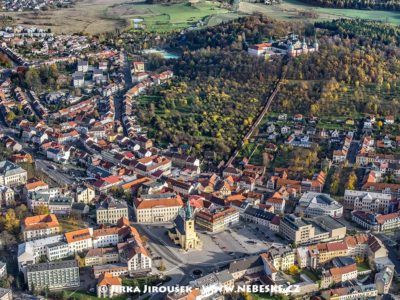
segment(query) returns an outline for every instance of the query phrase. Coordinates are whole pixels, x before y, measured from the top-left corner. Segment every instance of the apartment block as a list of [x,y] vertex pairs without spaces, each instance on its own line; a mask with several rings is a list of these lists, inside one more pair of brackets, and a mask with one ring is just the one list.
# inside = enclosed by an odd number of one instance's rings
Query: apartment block
[[47,288],[51,290],[70,288],[78,287],[80,284],[79,269],[77,261],[73,260],[66,261],[54,262],[47,263],[43,263],[27,266],[26,271],[26,280],[28,287],[29,291],[36,290],[34,291],[42,290]]

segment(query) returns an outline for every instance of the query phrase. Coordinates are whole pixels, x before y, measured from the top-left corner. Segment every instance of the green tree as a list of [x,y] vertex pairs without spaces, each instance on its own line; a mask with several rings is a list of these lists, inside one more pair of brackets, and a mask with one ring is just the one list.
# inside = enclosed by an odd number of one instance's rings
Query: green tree
[[346,189],[353,190],[356,188],[357,180],[358,180],[357,176],[354,171],[352,172],[351,172],[346,183]]
[[50,211],[48,207],[44,205],[39,205],[34,208],[34,214],[37,215],[46,215],[50,213]]

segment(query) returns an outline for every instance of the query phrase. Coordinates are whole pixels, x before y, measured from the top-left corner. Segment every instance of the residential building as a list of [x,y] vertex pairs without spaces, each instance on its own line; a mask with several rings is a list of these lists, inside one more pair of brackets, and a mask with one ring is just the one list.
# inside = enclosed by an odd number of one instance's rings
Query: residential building
[[230,293],[234,288],[234,279],[228,270],[226,270],[216,273],[211,273],[202,277],[201,277],[189,282],[189,285],[194,289],[199,289],[200,295],[195,298],[199,300],[206,299],[215,299],[215,295],[221,295]]
[[79,287],[80,283],[79,270],[78,264],[76,260],[67,260],[69,261],[64,261],[45,263],[36,264],[27,266],[26,271],[26,280],[28,288],[31,292],[33,290],[38,291],[47,289],[53,290],[69,288],[74,288]]
[[13,298],[12,290],[11,289],[1,288],[0,289],[0,300],[12,300]]
[[22,168],[16,164],[12,162],[6,160],[0,162],[0,185],[3,185],[11,187],[14,186],[22,185],[27,183],[27,172]]
[[88,61],[85,61],[82,60],[78,61],[77,67],[77,71],[85,73],[86,72],[89,70],[89,66]]
[[352,221],[358,224],[362,227],[369,230],[376,232],[391,230],[394,230],[400,228],[400,212],[397,212],[384,215],[382,214],[370,213],[362,211],[354,211],[351,213],[352,217]]
[[76,202],[91,203],[91,202],[95,197],[95,191],[92,187],[88,186],[85,186],[78,188],[76,192],[76,196],[75,198]]
[[119,234],[120,228],[116,227],[104,227],[97,229],[93,230],[93,247],[96,248],[115,246],[118,244],[119,240]]
[[268,258],[276,270],[281,271],[285,271],[289,269],[290,267],[294,265],[295,261],[295,255],[293,249],[288,246],[284,246],[286,247],[281,247],[279,248],[273,247],[268,250],[267,254]]
[[173,193],[163,193],[161,194],[152,194],[142,195],[134,200],[134,206],[133,206],[137,221],[137,222],[142,223],[152,223],[173,221],[177,217],[178,213],[183,206],[183,203],[180,195]]
[[93,249],[89,249],[89,250],[85,256],[85,266],[90,266],[90,267],[94,266],[101,265],[116,263],[119,261],[119,256],[118,252],[116,248],[97,248]]
[[47,246],[55,243],[63,241],[64,237],[63,235],[57,235],[53,236],[40,239],[29,241],[18,245],[18,252],[17,256],[18,266],[20,271],[25,271],[26,266],[38,263],[42,256],[46,256],[47,252]]
[[243,213],[240,214],[240,218],[245,221],[250,222],[264,226],[270,229],[270,230],[278,232],[280,227],[276,227],[274,221],[280,218],[275,214],[267,211],[263,209],[258,208],[248,205],[243,212]]
[[93,229],[91,228],[84,228],[86,229],[81,229],[65,233],[65,238],[69,246],[70,252],[74,254],[86,250],[93,248],[93,240],[92,242]]
[[9,206],[14,202],[15,198],[15,194],[13,189],[9,187],[4,185],[0,185],[0,207]]
[[58,222],[57,218],[53,213],[48,215],[39,215],[30,217],[26,217],[22,222],[21,229],[23,235],[24,241],[27,241],[40,238],[58,234],[62,230]]
[[125,217],[125,218],[129,218],[128,209],[127,204],[122,202],[117,201],[112,199],[107,199],[100,203],[96,208],[96,218],[97,224],[117,224],[118,220]]
[[393,198],[392,195],[385,193],[371,192],[351,190],[346,190],[344,196],[344,204],[345,208],[359,211],[377,213],[382,213],[384,214],[389,212],[389,205]]
[[394,269],[388,266],[384,268],[381,271],[376,274],[375,275],[375,283],[378,291],[378,295],[388,294],[394,277]]
[[63,241],[59,241],[61,242],[57,242],[47,245],[46,248],[46,256],[49,261],[58,261],[73,255],[73,254],[70,250],[69,244]]
[[210,209],[204,209],[198,212],[195,217],[195,224],[208,231],[213,232],[217,232],[222,231],[229,227],[229,226],[239,222],[239,216],[240,218],[239,210],[233,207],[222,207],[224,208]]
[[368,284],[366,285],[354,285],[347,287],[341,287],[324,291],[322,291],[322,295],[323,299],[330,300],[350,300],[355,299],[353,300],[364,299],[376,299],[378,295],[378,291],[375,284]]
[[123,291],[122,288],[122,279],[117,276],[114,277],[112,274],[108,273],[104,273],[99,276],[97,287],[97,297],[100,298],[105,298],[109,299],[115,296],[121,295]]
[[0,261],[0,279],[7,277],[7,263],[6,263],[2,261]]
[[355,263],[353,263],[353,264],[331,268],[323,273],[321,279],[321,288],[326,288],[332,284],[337,283],[353,280],[357,278],[358,274],[357,268]]
[[108,273],[112,274],[114,277],[127,275],[129,274],[128,267],[126,263],[116,263],[112,264],[98,265],[93,266],[93,273],[95,278],[100,278],[101,274]]
[[270,197],[272,198],[268,198],[265,202],[266,205],[270,205],[273,206],[274,210],[275,213],[282,214],[284,213],[285,206],[286,204],[286,200],[281,197]]
[[296,258],[298,265],[302,268],[310,267],[315,269],[320,266],[320,265],[330,261],[336,257],[348,256],[348,247],[346,242],[340,241],[338,242],[324,243],[320,243],[313,245],[302,247],[298,247],[296,250]]
[[151,255],[148,251],[144,246],[136,229],[131,228],[133,237],[126,242],[118,244],[118,250],[121,262],[126,263],[128,268],[128,273],[132,276],[140,274],[146,274],[151,271],[152,263]]
[[259,273],[263,271],[264,265],[263,258],[259,255],[253,255],[240,260],[234,261],[230,263],[228,268],[229,272],[233,277],[236,280],[243,278],[246,275],[251,275]]

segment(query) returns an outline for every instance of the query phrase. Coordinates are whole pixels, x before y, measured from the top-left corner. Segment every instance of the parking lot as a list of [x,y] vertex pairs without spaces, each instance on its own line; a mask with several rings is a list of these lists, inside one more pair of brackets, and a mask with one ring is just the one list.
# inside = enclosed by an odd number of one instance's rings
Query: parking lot
[[250,255],[261,253],[273,246],[278,247],[282,246],[282,240],[271,231],[266,228],[252,224],[240,223],[221,232],[215,233],[206,232],[200,229],[196,230],[202,242],[202,247],[201,251],[192,250],[187,252],[174,245],[166,233],[169,226],[148,226],[152,233],[160,240],[157,246],[167,247],[169,251],[178,252],[178,256],[184,264],[209,264],[227,262]]

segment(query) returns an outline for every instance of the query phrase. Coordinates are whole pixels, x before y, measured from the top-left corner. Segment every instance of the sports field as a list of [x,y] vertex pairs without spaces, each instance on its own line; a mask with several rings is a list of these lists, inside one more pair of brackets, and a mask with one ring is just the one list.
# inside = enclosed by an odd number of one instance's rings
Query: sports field
[[[269,5],[245,2],[240,3],[240,12],[247,13],[259,12],[271,17],[283,20],[290,21],[297,20],[307,22],[311,22],[321,20],[325,20],[341,18],[358,18],[376,20],[391,23],[396,25],[400,25],[400,13],[391,11],[373,10],[340,9],[328,8],[324,8],[306,4],[296,0],[283,0],[281,4]],[[316,15],[312,18],[308,17],[304,17],[303,12],[312,12]]]

